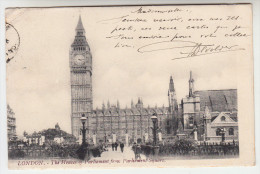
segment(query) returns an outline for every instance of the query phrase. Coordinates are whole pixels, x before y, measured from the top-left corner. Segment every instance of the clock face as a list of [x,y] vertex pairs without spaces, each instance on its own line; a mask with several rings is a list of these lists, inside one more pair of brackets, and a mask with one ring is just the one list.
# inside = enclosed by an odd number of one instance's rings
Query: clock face
[[73,60],[74,60],[75,64],[78,65],[83,65],[85,61],[85,59],[83,55],[76,55]]

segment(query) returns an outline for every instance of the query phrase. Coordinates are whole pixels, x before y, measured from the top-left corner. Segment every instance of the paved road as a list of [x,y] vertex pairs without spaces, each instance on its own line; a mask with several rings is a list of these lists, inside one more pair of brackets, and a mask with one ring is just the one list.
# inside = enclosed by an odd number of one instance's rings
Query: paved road
[[[104,152],[101,155],[101,157],[96,157],[96,159],[104,160],[108,160],[112,158],[115,159],[119,160],[128,159],[133,159],[131,158],[135,159],[135,155],[133,151],[132,149],[131,151],[131,147],[125,147],[123,153],[121,151],[119,147],[117,150],[118,151],[112,151],[112,148],[111,147],[107,149],[109,150]],[[146,159],[146,157],[145,156],[141,154],[141,159]]]

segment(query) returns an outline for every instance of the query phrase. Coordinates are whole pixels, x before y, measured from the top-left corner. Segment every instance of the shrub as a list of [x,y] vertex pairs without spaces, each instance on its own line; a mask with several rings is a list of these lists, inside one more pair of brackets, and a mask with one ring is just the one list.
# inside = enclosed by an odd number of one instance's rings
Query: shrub
[[15,150],[9,151],[8,156],[10,159],[19,158],[24,158],[25,157],[25,153],[22,151],[18,149],[19,150]]
[[173,145],[173,148],[176,150],[181,151],[185,154],[187,154],[191,151],[196,150],[197,146],[196,142],[194,140],[188,139],[179,139],[181,140],[177,140]]

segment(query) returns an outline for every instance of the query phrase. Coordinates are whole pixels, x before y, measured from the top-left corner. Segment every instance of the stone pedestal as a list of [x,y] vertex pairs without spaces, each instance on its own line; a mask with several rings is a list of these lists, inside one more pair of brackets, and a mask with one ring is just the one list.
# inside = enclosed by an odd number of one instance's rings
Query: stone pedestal
[[148,142],[148,133],[145,133],[145,142]]
[[161,142],[162,140],[162,133],[160,131],[158,134],[159,141]]
[[159,153],[159,146],[154,146],[153,148],[154,152],[154,156],[157,157]]
[[197,131],[194,131],[194,140],[197,141],[198,140],[197,135]]
[[42,135],[41,138],[42,143],[45,143],[45,136]]
[[79,144],[82,144],[82,134],[79,135],[79,141],[78,139]]
[[116,134],[111,135],[113,136],[112,142],[116,142]]
[[93,135],[93,142],[95,146],[97,143],[96,135]]

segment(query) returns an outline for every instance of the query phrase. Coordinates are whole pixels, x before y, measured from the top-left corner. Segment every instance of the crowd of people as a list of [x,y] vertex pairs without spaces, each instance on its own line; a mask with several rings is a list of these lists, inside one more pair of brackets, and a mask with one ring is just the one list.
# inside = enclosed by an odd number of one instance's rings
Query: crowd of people
[[112,145],[112,151],[117,151],[118,147],[119,146],[122,153],[123,153],[124,149],[124,143],[121,142],[117,143],[119,142],[116,142],[112,143],[111,147]]

